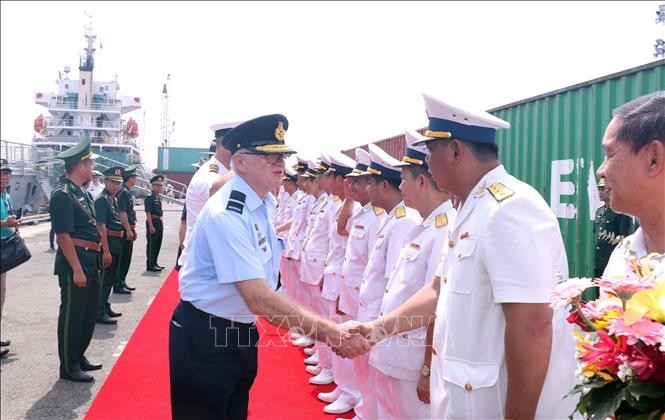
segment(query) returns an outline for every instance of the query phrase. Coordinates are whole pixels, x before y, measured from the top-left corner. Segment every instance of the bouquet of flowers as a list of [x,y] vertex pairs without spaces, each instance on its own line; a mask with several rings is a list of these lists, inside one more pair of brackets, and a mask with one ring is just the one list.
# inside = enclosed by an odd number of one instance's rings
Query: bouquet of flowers
[[[567,321],[580,327],[575,329],[576,355],[578,362],[578,376],[582,381],[568,395],[580,394],[580,399],[575,410],[589,419],[665,419],[665,259],[656,253],[643,258],[625,257],[626,268],[623,275],[597,279],[573,278],[561,283],[549,293],[552,309],[572,308]],[[583,302],[581,296],[585,289],[596,286],[600,288],[600,297],[593,301]]]

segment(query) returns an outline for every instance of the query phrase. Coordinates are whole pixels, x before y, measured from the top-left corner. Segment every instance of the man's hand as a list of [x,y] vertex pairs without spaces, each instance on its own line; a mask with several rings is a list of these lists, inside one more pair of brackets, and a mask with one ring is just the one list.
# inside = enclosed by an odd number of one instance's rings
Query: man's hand
[[19,225],[22,219],[18,219],[16,215],[10,215],[8,218],[3,221],[3,227],[15,227]]
[[424,376],[421,374],[417,385],[416,392],[417,390],[418,399],[422,402],[426,404],[430,404],[430,376]]
[[133,241],[135,239],[135,235],[133,231],[130,229],[131,230],[127,230],[126,235],[126,239],[129,241]]
[[156,228],[154,226],[150,226],[149,229],[150,234],[155,234],[156,232]]
[[355,326],[360,324],[354,321],[350,321],[339,325],[339,340],[333,344],[329,343],[334,352],[341,357],[346,358],[354,358],[362,355],[371,349],[370,343],[366,340],[364,336],[359,333],[360,330]]
[[77,286],[82,288],[86,286],[87,280],[85,274],[82,270],[75,272],[73,276],[73,283]]
[[112,256],[110,253],[104,252],[103,255],[103,267],[107,268],[108,267],[112,264]]

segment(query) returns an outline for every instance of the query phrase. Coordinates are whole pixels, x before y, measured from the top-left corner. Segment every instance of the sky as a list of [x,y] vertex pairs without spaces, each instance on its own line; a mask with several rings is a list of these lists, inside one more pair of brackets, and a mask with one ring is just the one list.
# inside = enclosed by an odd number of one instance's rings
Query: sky
[[207,147],[212,136],[210,125],[220,122],[246,120],[265,114],[282,113],[290,120],[285,142],[306,156],[314,157],[323,151],[341,151],[428,125],[421,93],[427,93],[447,102],[485,110],[655,61],[653,41],[665,37],[665,26],[654,23],[660,1],[635,2],[178,2],[0,2],[1,139],[29,144],[35,117],[46,110],[33,102],[34,93],[55,91],[58,72],[70,65],[70,79],[78,79],[78,58],[84,45],[83,32],[91,14],[94,33],[103,46],[96,51],[94,80],[119,80],[121,95],[142,97],[143,109],[124,115],[138,120],[146,165],[156,168],[160,131],[162,85],[170,73],[170,107],[174,128],[171,146]]

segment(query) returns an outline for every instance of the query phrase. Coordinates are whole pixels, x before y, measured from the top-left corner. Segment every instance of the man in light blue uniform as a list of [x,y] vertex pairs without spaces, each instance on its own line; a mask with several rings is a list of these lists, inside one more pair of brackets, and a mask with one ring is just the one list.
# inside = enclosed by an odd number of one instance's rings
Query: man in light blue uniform
[[276,114],[256,118],[239,125],[226,134],[222,145],[232,152],[231,164],[236,176],[206,202],[193,231],[180,273],[180,291],[182,300],[175,310],[170,323],[169,345],[172,412],[173,419],[208,418],[246,418],[250,390],[257,372],[257,344],[259,335],[254,325],[258,315],[265,316],[268,322],[283,327],[300,327],[317,339],[348,350],[348,356],[368,348],[368,342],[359,335],[353,335],[336,324],[312,314],[275,291],[282,249],[271,222],[276,202],[270,191],[280,184],[284,173],[284,157],[295,152],[283,143],[288,121],[284,116]]

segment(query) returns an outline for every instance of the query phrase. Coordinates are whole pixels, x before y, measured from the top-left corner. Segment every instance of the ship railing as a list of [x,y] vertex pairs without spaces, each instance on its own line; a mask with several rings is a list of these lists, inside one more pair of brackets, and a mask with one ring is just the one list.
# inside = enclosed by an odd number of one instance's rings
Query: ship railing
[[98,111],[110,111],[121,112],[121,103],[117,102],[115,103],[107,102],[101,103],[97,102],[93,102],[89,109],[85,108],[78,108],[78,101],[68,101],[54,100],[49,102],[48,107],[50,109],[80,110],[83,111],[95,110]]
[[[164,201],[170,202],[184,206],[187,185],[172,180],[164,179],[164,186],[160,195]],[[137,196],[144,197],[152,193],[152,188],[150,180],[154,175],[152,172],[146,170],[142,164],[139,164],[137,171],[137,180],[134,187],[138,192]],[[99,156],[95,161],[95,169],[101,172],[113,166],[119,166],[125,168],[130,165],[114,160],[105,156]],[[169,183],[172,186],[168,187]]]
[[56,153],[54,150],[43,148],[37,148],[27,144],[13,142],[1,140],[1,157],[7,160],[13,174],[22,175],[39,175],[40,172],[46,172],[52,170]]
[[[79,135],[74,136],[62,135],[52,135],[47,137],[35,137],[34,140],[36,142],[43,142],[66,143],[78,143],[83,138]],[[112,145],[121,145],[134,146],[134,144],[128,142],[124,142],[121,138],[117,137],[97,136],[90,136],[91,142],[94,143],[100,143]]]
[[72,119],[61,119],[45,118],[45,127],[51,128],[68,127],[79,129],[95,129],[99,128],[104,129],[121,129],[121,121],[100,121],[92,123],[86,122],[77,123]]

